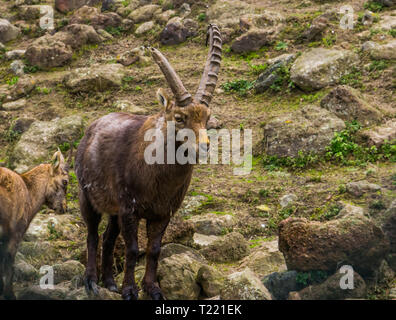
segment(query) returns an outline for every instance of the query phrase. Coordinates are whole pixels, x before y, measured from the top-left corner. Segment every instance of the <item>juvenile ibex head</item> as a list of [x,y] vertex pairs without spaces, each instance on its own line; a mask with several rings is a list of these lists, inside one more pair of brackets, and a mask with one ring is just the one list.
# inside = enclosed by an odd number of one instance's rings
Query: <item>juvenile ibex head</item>
[[66,163],[62,154],[58,148],[58,151],[53,155],[49,169],[49,179],[46,191],[46,205],[50,208],[54,210],[58,213],[65,213],[67,209],[66,202],[66,195],[69,178],[68,172],[69,168],[68,164]]
[[207,148],[209,141],[206,131],[201,130],[201,138],[199,142],[199,133],[200,129],[205,129],[210,116],[209,104],[211,100],[217,83],[221,60],[222,42],[220,32],[216,25],[209,25],[207,33],[207,38],[206,43],[210,45],[208,57],[198,89],[194,97],[187,91],[182,82],[166,58],[155,48],[149,47],[152,57],[159,66],[165,77],[174,95],[174,100],[169,97],[163,89],[158,89],[157,94],[158,100],[165,110],[165,121],[175,121],[176,131],[187,128],[193,130],[197,139],[196,146],[201,142],[201,146]]

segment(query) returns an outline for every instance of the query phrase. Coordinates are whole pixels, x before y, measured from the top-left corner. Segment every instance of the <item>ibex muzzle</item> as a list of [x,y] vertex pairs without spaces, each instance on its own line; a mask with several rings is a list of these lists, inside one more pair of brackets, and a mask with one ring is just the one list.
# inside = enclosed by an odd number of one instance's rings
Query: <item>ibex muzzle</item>
[[172,216],[179,208],[184,198],[191,180],[193,165],[189,163],[183,164],[178,163],[148,164],[144,158],[145,150],[150,143],[143,139],[147,130],[159,130],[166,136],[168,122],[174,123],[175,130],[190,129],[196,133],[195,150],[201,142],[203,149],[209,143],[205,128],[210,115],[209,104],[216,86],[220,65],[222,43],[218,26],[210,25],[208,29],[209,54],[196,95],[192,97],[187,91],[176,73],[167,60],[157,49],[149,48],[151,55],[162,71],[174,95],[174,101],[162,89],[158,90],[157,97],[164,110],[150,117],[123,113],[112,113],[92,122],[78,148],[76,159],[76,172],[79,182],[80,189],[79,193],[81,212],[88,228],[87,246],[88,250],[88,260],[86,269],[85,282],[87,290],[94,293],[98,292],[96,263],[98,240],[98,226],[103,213],[109,215],[108,226],[103,236],[102,271],[103,285],[110,290],[118,291],[113,276],[113,252],[116,239],[121,231],[126,247],[125,272],[122,291],[123,299],[138,299],[138,290],[134,277],[134,271],[138,256],[137,233],[140,219],[146,219],[148,243],[146,253],[146,271],[143,280],[143,289],[154,299],[162,299],[163,295],[156,281],[156,275],[162,237]]

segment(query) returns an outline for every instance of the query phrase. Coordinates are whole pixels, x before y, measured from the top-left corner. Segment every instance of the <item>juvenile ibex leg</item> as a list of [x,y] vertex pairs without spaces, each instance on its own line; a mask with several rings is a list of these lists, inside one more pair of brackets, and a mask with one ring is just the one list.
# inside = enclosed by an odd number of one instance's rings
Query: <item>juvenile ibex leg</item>
[[135,277],[134,272],[139,252],[138,247],[138,238],[137,238],[139,222],[139,218],[132,213],[121,213],[121,230],[125,243],[126,254],[125,265],[125,273],[123,282],[122,295],[123,299],[128,300],[138,300],[138,288],[135,282]]
[[87,245],[88,255],[88,259],[86,268],[85,279],[85,286],[88,293],[92,292],[95,296],[99,294],[97,283],[98,282],[96,261],[97,257],[98,237],[98,227],[101,219],[101,215],[96,212],[92,207],[85,195],[80,192],[80,206],[81,212],[88,229]]
[[113,271],[114,247],[118,236],[120,232],[120,229],[118,221],[118,216],[110,216],[106,231],[103,236],[102,262],[102,280],[105,287],[111,291],[116,292],[118,291],[113,275]]
[[147,220],[147,235],[148,241],[146,253],[146,268],[145,275],[143,281],[143,287],[147,294],[150,295],[153,300],[160,300],[164,299],[161,291],[159,287],[156,283],[158,261],[160,253],[161,248],[161,244],[162,238],[170,219],[168,218],[159,221],[151,220]]
[[14,263],[16,251],[16,247],[12,246],[12,248],[8,247],[8,248],[5,252],[3,262],[3,273],[1,276],[5,278],[3,291],[3,295],[6,300],[15,300],[16,298],[13,291],[13,285]]

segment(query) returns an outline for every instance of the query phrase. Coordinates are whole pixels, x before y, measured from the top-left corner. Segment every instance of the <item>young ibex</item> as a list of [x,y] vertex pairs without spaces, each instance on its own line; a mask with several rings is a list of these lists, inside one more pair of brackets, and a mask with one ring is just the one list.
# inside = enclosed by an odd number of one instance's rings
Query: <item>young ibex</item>
[[[176,132],[184,128],[193,130],[197,138],[193,147],[208,147],[208,137],[206,133],[206,125],[210,115],[209,105],[216,85],[220,65],[222,44],[218,26],[210,25],[208,29],[208,38],[210,45],[209,55],[198,90],[194,98],[187,92],[180,79],[165,57],[157,49],[149,48],[151,55],[162,71],[175,97],[175,101],[171,100],[162,89],[158,89],[157,96],[164,110],[150,117],[123,113],[113,113],[96,120],[88,129],[78,148],[76,159],[76,172],[80,187],[79,195],[81,212],[88,229],[88,236],[87,240],[88,256],[85,279],[86,291],[98,293],[96,263],[98,240],[98,227],[103,213],[109,214],[109,221],[103,237],[102,272],[103,285],[110,290],[118,291],[113,276],[113,252],[116,239],[121,231],[126,247],[126,259],[122,295],[125,300],[138,299],[138,289],[135,282],[134,270],[138,256],[138,227],[140,219],[146,219],[148,241],[146,255],[146,270],[143,281],[143,289],[153,300],[164,299],[161,291],[155,281],[162,237],[171,217],[179,208],[184,198],[191,180],[193,164],[147,164],[144,157],[145,148],[152,142],[146,142],[144,138],[146,131],[150,129],[161,130],[165,137],[168,122],[174,123]],[[198,140],[199,131],[204,132]],[[199,141],[204,141],[203,145],[199,145]],[[175,141],[176,148],[179,142]]]
[[2,296],[6,299],[15,299],[12,282],[13,278],[13,267],[15,256],[18,246],[30,223],[42,206],[44,204],[59,213],[64,213],[66,210],[66,191],[69,179],[68,174],[68,166],[65,162],[61,152],[57,151],[53,156],[51,164],[42,164],[25,173],[20,175],[6,168],[0,167],[0,297]]

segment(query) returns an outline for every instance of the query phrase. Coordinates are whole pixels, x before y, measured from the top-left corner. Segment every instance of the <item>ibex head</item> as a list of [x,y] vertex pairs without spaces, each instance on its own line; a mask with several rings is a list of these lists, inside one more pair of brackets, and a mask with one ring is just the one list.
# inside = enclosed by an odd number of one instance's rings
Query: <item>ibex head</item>
[[46,191],[46,205],[50,208],[54,210],[58,213],[65,213],[67,209],[66,204],[66,195],[69,178],[68,174],[69,168],[68,164],[66,163],[62,154],[59,149],[53,156],[51,162],[49,166],[49,179]]
[[201,140],[199,133],[200,129],[205,129],[210,116],[209,104],[216,86],[221,61],[222,43],[220,32],[216,25],[209,25],[207,33],[207,41],[210,45],[208,57],[198,89],[194,97],[187,91],[182,82],[166,58],[155,48],[149,47],[152,57],[159,66],[165,77],[174,95],[174,99],[170,98],[163,89],[159,89],[157,93],[157,97],[160,103],[164,107],[165,113],[165,121],[175,121],[176,131],[187,128],[193,130],[197,139],[196,146],[208,148],[209,140],[205,130],[201,130]]

